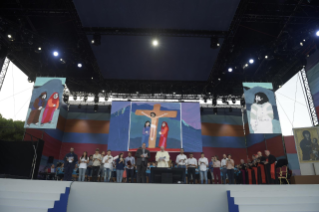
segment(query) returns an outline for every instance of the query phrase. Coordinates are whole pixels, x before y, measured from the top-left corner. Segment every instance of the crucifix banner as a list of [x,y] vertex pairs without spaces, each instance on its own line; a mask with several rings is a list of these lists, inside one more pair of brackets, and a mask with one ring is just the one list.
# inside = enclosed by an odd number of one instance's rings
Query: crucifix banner
[[201,129],[200,114],[200,107],[198,103],[174,103],[134,102],[113,102],[112,105],[109,140],[108,148],[117,151],[136,151],[144,142],[150,151],[158,151],[162,146],[168,151],[179,151],[180,148],[184,148],[185,151],[200,152],[202,151]]

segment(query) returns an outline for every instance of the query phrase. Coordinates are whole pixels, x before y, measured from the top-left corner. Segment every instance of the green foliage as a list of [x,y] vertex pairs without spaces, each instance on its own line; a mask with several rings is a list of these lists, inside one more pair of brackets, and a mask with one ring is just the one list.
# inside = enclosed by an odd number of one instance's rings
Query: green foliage
[[0,138],[1,140],[14,141],[19,141],[23,140],[24,130],[24,121],[14,121],[11,119],[4,119],[0,113]]

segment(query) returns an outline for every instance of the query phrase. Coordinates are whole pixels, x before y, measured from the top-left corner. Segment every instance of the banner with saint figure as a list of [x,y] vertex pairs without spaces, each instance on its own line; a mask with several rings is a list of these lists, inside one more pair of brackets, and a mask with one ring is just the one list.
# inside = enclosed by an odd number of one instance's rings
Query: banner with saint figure
[[319,146],[318,142],[319,138],[319,127],[309,127],[307,128],[297,128],[293,129],[296,147],[298,155],[299,161],[301,163],[310,163],[319,162]]

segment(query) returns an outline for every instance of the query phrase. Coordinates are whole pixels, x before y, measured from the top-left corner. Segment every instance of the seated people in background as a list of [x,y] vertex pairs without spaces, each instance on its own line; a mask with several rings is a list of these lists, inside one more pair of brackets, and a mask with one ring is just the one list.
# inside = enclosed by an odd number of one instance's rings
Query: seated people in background
[[123,153],[120,153],[119,157],[116,160],[116,169],[117,183],[121,183],[123,178],[123,174],[125,165],[125,161],[123,155]]
[[93,161],[93,157],[91,154],[89,157],[89,161],[87,165],[87,173],[86,173],[88,177],[92,177],[92,171]]
[[220,168],[221,164],[219,160],[218,161],[218,156],[215,156],[214,159],[213,167],[214,167],[213,173],[214,177],[214,183],[216,184],[220,183],[218,184],[221,184],[221,175]]
[[[75,180],[79,172],[79,170],[78,170],[78,164],[75,164],[75,168],[73,169],[72,176],[74,181]],[[75,179],[74,178],[75,178]]]
[[64,175],[64,163],[62,163],[57,169],[57,174],[58,180],[59,178],[62,182]]
[[127,184],[131,178],[131,183],[133,183],[134,171],[135,162],[135,158],[133,157],[131,152],[128,152],[128,155],[125,159],[126,168],[127,176],[127,182],[126,180]]
[[156,164],[156,162],[154,162],[152,163],[153,167],[157,167]]
[[199,169],[200,177],[201,184],[203,184],[203,180],[205,179],[205,183],[208,184],[207,174],[208,160],[204,155],[203,151],[201,154],[201,156],[198,160]]
[[113,156],[111,154],[111,150],[109,150],[108,149],[107,154],[103,159],[102,161],[103,165],[104,177],[104,182],[110,182],[111,176],[112,176],[113,164]]
[[155,156],[157,163],[157,167],[164,167],[168,168],[169,166],[168,161],[169,163],[170,157],[170,156],[168,152],[166,151],[165,150],[163,146],[160,147],[161,150],[156,153],[156,158]]
[[269,150],[265,150],[266,160],[264,163],[265,165],[265,169],[267,181],[268,184],[273,184],[277,183],[277,176],[275,171],[275,167],[277,160],[275,156],[270,154],[270,152]]
[[255,184],[258,184],[258,166],[257,168],[258,164],[257,162],[258,158],[257,154],[254,154],[254,160],[251,162],[253,163],[252,168],[254,175],[255,179],[254,177],[255,181]]
[[221,171],[221,174],[223,183],[226,184],[226,177],[227,171],[226,164],[227,158],[226,154],[223,154],[223,159],[221,161],[221,169],[220,167]]
[[209,163],[209,168],[208,166],[209,170],[209,171],[211,175],[211,184],[213,184],[213,177],[214,179],[213,171],[214,167],[213,166],[214,162],[214,158],[216,157],[212,156],[211,159],[211,161]]
[[79,173],[78,181],[84,181],[85,179],[85,175],[87,167],[87,165],[89,161],[89,156],[88,158],[87,153],[85,150],[80,158]]
[[188,175],[188,184],[191,184],[191,180],[192,181],[194,185],[195,183],[195,176],[196,172],[195,170],[197,166],[197,162],[196,158],[193,157],[193,153],[190,153],[186,163],[187,167],[188,171],[187,169]]
[[238,168],[240,169],[242,177],[241,175],[241,184],[246,184],[247,177],[246,170],[246,165],[243,158],[242,160],[241,158],[240,162],[241,162]]
[[53,163],[50,168],[47,169],[47,179],[50,180],[54,180],[55,176],[56,168],[55,170],[55,166]]
[[234,161],[235,160],[231,159],[231,154],[228,154],[228,157],[226,163],[227,172],[229,183],[230,184],[234,184]]
[[258,180],[258,184],[265,184],[267,183],[265,171],[264,163],[266,160],[266,156],[265,158],[259,150],[257,153],[257,164]]

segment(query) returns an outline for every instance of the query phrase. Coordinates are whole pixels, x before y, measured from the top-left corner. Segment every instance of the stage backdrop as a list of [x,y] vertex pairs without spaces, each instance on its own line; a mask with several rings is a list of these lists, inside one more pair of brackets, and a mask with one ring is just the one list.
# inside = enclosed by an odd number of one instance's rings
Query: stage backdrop
[[109,140],[108,145],[109,149],[116,151],[134,151],[141,147],[142,143],[145,143],[150,151],[158,151],[162,145],[168,151],[179,151],[179,149],[183,147],[186,152],[202,152],[201,124],[200,117],[200,107],[199,103],[164,103],[142,102],[113,102],[111,114]]
[[273,90],[272,83],[247,83],[243,82],[245,101],[250,133],[253,134],[281,134],[281,131],[279,119],[276,103],[275,96]]
[[62,101],[62,96],[65,82],[65,78],[55,78],[37,77],[35,82],[34,87],[26,120],[24,127],[26,128],[43,129],[55,129],[57,125],[60,109],[60,105]]
[[297,149],[299,161],[301,163],[310,163],[319,162],[319,147],[318,143],[319,139],[319,127],[310,127],[306,128],[297,128],[293,129],[294,133],[295,142]]

